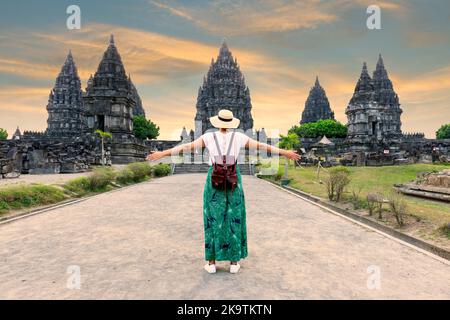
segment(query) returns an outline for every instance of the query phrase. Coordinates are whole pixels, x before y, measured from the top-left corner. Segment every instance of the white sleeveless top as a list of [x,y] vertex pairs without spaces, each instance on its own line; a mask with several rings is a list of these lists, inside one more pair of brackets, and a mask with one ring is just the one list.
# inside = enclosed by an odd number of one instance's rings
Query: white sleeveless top
[[[229,155],[234,157],[237,159],[242,148],[246,145],[250,138],[242,132],[236,131],[234,137],[232,146]],[[214,157],[219,156],[219,153],[217,149],[216,144],[214,140],[214,132],[208,132],[204,134],[203,133],[202,138],[210,156],[209,159],[210,166],[214,161]],[[222,155],[226,155],[229,145],[233,131],[228,130],[226,134],[219,131],[215,132],[221,151]]]

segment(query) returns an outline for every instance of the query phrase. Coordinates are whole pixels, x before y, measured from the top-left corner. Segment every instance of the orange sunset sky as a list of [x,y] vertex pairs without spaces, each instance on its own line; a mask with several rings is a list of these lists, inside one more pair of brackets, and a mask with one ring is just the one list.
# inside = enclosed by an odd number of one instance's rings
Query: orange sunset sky
[[[127,72],[131,74],[141,96],[148,117],[161,127],[161,139],[177,139],[183,126],[194,128],[195,107],[198,88],[224,38],[239,63],[251,92],[255,128],[277,129],[284,133],[292,126],[298,123],[309,91],[317,75],[326,92],[337,119],[343,123],[347,123],[344,110],[351,97],[364,60],[368,63],[369,72],[374,70],[379,52],[383,55],[385,64],[404,111],[402,118],[404,132],[424,132],[428,138],[435,138],[435,132],[441,125],[450,122],[450,6],[449,1],[383,1],[347,0],[325,1],[310,0],[300,1],[280,1],[276,0],[248,1],[219,0],[207,1],[71,1],[18,1],[3,1],[0,13],[0,127],[6,128],[11,136],[18,125],[22,130],[45,130],[47,116],[46,107],[48,95],[69,50],[73,53],[84,88],[90,74],[94,74],[108,43],[109,35],[113,34]],[[66,26],[66,7],[72,4],[80,5],[82,15],[82,26],[80,30],[68,30]],[[366,28],[367,5],[378,4],[382,11],[382,30],[370,30]]]

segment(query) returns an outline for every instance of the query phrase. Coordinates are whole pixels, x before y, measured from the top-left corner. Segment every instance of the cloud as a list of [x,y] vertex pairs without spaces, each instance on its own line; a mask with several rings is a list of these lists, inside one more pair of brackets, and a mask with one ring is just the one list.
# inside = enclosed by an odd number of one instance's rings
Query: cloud
[[18,75],[22,75],[28,78],[49,79],[51,75],[55,78],[59,71],[55,65],[41,64],[33,62],[5,57],[0,57],[0,72],[8,74]]
[[[10,133],[18,123],[22,129],[43,130],[46,126],[46,108],[48,94],[63,63],[68,50],[72,50],[82,81],[86,82],[90,74],[95,72],[107,44],[110,33],[114,33],[117,45],[126,69],[131,75],[138,88],[148,115],[161,127],[161,138],[176,138],[183,125],[192,128],[198,87],[207,71],[212,58],[217,56],[220,43],[214,44],[120,26],[95,23],[84,25],[81,31],[68,35],[66,31],[42,31],[30,33],[22,30],[2,34],[2,47],[0,51],[0,80],[9,80],[11,76],[24,78],[22,84],[12,84],[0,90],[0,127],[7,127]],[[234,46],[231,41],[230,47],[237,58],[251,91],[255,128],[279,129],[282,133],[298,122],[310,88],[318,75],[337,117],[341,122],[346,123],[345,108],[352,95],[360,68],[359,62],[354,70],[349,70],[348,64],[338,64],[339,59],[328,62],[320,61],[298,55],[293,61],[274,54],[265,48],[249,50]],[[405,112],[402,119],[406,131],[424,131],[431,137],[444,120],[450,118],[448,106],[450,87],[450,65],[427,73],[406,76],[393,72],[391,76]],[[196,13],[191,7],[185,16],[184,7],[174,6],[175,11],[169,11],[168,5],[153,1],[155,6],[176,16],[194,23],[212,23],[216,16],[206,16],[206,11],[221,7],[217,1]],[[295,4],[269,0],[261,2],[277,9],[281,17],[287,17],[286,24],[275,26],[271,30],[307,27],[291,24],[288,12]],[[256,8],[255,16],[249,15],[249,30],[255,34],[269,31],[255,20],[267,18],[274,23],[278,17],[270,18],[274,13]],[[237,15],[234,26],[225,13],[224,20],[217,19],[216,24],[239,31],[245,21],[247,6],[243,1],[242,16]],[[404,7],[400,4],[391,6],[388,10],[401,11]],[[344,10],[348,10],[351,1],[341,1]],[[327,8],[336,19],[340,18],[339,13]],[[223,5],[221,10],[237,10],[233,5],[227,8]],[[370,1],[358,1],[358,6],[366,5]],[[312,6],[323,2],[305,1]],[[310,29],[317,22],[312,18]],[[327,23],[326,19],[316,24]],[[286,31],[279,30],[279,35]],[[394,67],[387,67],[394,72]]]
[[[173,15],[191,22],[201,28],[218,35],[227,36],[250,35],[268,33],[278,33],[288,31],[306,29],[314,29],[324,24],[330,24],[340,20],[343,13],[357,6],[368,6],[373,4],[373,0],[348,0],[326,1],[309,0],[295,1],[269,0],[215,0],[188,7],[183,6],[180,2],[174,0],[167,2],[151,0],[149,4]],[[385,1],[378,1],[377,4],[384,10],[401,10],[404,1],[393,2]]]
[[22,130],[32,130],[39,131],[45,129],[45,127],[47,116],[46,106],[48,101],[48,96],[50,92],[50,88],[42,87],[27,87],[9,86],[0,88],[0,127],[5,128],[11,137],[18,125]]
[[163,3],[155,1],[149,1],[149,3],[159,8],[166,10],[172,14],[179,17],[183,18],[187,20],[192,21],[194,20],[193,17],[184,10],[175,8]]
[[[188,76],[197,73],[204,73],[213,57],[217,57],[219,44],[211,45],[196,41],[179,38],[142,30],[96,23],[84,27],[81,32],[72,37],[67,37],[66,33],[35,33],[28,37],[28,41],[35,44],[46,43],[48,48],[58,52],[61,61],[71,48],[81,75],[85,79],[94,72],[107,45],[110,33],[115,33],[116,42],[127,72],[132,74],[133,78],[139,82],[149,83]],[[263,55],[249,50],[236,50],[234,54],[238,56],[241,63],[251,67],[257,67],[269,59]],[[49,68],[45,68],[35,76],[50,77],[56,77],[55,70],[60,69],[60,63]],[[24,67],[29,67],[35,61],[29,61],[28,66],[23,63]],[[16,73],[23,74],[21,70]],[[2,67],[0,59],[0,70]]]
[[411,48],[429,48],[430,46],[434,46],[438,45],[447,44],[450,42],[450,37],[448,33],[442,33],[438,31],[423,30],[415,28],[412,30],[408,29],[404,34],[404,41],[407,46]]

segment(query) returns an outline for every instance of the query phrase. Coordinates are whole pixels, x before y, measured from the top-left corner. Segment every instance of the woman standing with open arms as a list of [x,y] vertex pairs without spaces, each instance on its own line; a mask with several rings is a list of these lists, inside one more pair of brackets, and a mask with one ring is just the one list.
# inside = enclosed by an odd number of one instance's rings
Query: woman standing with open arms
[[246,216],[245,201],[241,175],[237,163],[237,158],[242,147],[257,150],[265,150],[273,154],[278,154],[297,161],[301,157],[294,151],[281,149],[252,139],[240,132],[233,130],[239,126],[240,120],[233,117],[233,113],[228,110],[221,110],[218,115],[210,118],[212,125],[220,130],[213,132],[207,132],[191,143],[183,144],[167,150],[154,152],[146,158],[151,162],[167,156],[178,154],[182,151],[188,151],[205,146],[209,151],[211,167],[208,172],[204,191],[203,206],[204,229],[205,235],[205,258],[208,262],[204,267],[207,272],[216,273],[215,261],[231,261],[230,272],[237,273],[240,267],[239,260],[248,256],[247,245]]

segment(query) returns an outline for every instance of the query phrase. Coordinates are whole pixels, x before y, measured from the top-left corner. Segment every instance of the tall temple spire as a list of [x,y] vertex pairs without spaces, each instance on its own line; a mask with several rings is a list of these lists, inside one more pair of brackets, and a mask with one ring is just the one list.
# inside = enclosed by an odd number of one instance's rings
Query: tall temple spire
[[[88,115],[88,119],[91,129],[99,129],[103,131],[113,132],[130,133],[132,125],[131,126],[132,109],[136,104],[131,98],[133,95],[131,84],[125,70],[121,57],[115,44],[113,35],[111,35],[108,46],[102,57],[95,75],[89,80],[84,99]],[[97,107],[101,104],[101,108]]]
[[382,57],[380,53],[376,68],[372,75],[373,82],[376,99],[379,103],[387,105],[391,105],[395,107],[399,107],[399,102],[398,97],[394,90],[392,82],[389,78],[387,70],[385,68],[384,62]]
[[376,67],[375,72],[374,70],[373,77],[374,81],[376,81],[384,79],[388,79],[388,75],[384,65],[384,62],[382,57],[380,53],[379,58]]
[[316,76],[314,87],[311,88],[309,95],[305,103],[305,106],[300,124],[314,122],[325,119],[334,119],[334,112],[332,111],[327,97],[325,91],[320,84],[318,76]]
[[[120,136],[121,141],[129,140],[133,141],[133,116],[138,115],[146,115],[142,107],[142,102],[137,90],[131,79],[127,74],[120,55],[115,43],[114,36],[111,35],[108,46],[102,57],[95,75],[89,80],[84,99],[84,103],[86,107],[88,126],[93,131],[99,129],[113,134],[113,140]],[[118,161],[124,161],[127,157],[118,151],[113,157]]]
[[54,136],[67,136],[82,133],[86,128],[84,110],[82,98],[81,82],[78,73],[71,51],[70,50],[57,78],[53,89],[50,94],[47,109],[49,115],[47,133]]
[[[120,55],[115,44],[113,35],[111,35],[108,48],[104,53],[103,57],[93,78],[92,86],[99,87],[117,88],[119,90],[125,91],[130,89],[127,75]],[[91,88],[87,87],[87,91],[90,91]]]
[[135,86],[131,79],[131,77],[129,77],[129,83],[130,81],[132,99],[134,100],[135,104],[133,108],[133,116],[144,116],[145,118],[145,111],[143,107],[142,100],[140,97],[136,87]]
[[237,66],[237,61],[235,61],[229,48],[227,44],[226,40],[224,40],[220,49],[219,54],[219,55],[216,62],[219,61],[223,63],[224,62],[227,64],[231,63],[232,64],[235,66]]
[[245,131],[253,128],[253,119],[251,113],[251,102],[250,93],[238,64],[228,47],[225,40],[220,47],[218,58],[213,60],[201,87],[198,92],[196,121],[196,136],[213,127],[209,121],[209,117],[217,115],[219,109],[226,109],[230,110],[241,120],[239,128]]
[[226,39],[225,37],[222,42],[221,49],[220,47],[220,52],[225,51],[223,52],[229,51],[229,50]]
[[360,76],[355,88],[355,90],[352,98],[351,103],[356,103],[359,101],[363,103],[367,101],[372,101],[373,99],[373,91],[374,89],[372,80],[368,72],[366,62],[364,62]]
[[372,79],[369,75],[366,64],[364,63],[360,77],[355,88],[355,92],[346,109],[346,113],[348,120],[348,139],[354,143],[365,143],[377,141],[392,141],[392,139],[397,139],[402,136],[401,129],[401,121],[400,117],[402,112],[397,95],[393,89],[392,83],[385,68],[383,59],[380,53]]
[[19,126],[17,126],[17,128],[15,132],[12,137],[12,140],[21,140],[22,138],[22,134],[19,128]]
[[366,62],[363,62],[363,65],[361,75],[365,75],[366,73],[368,76],[368,71]]

